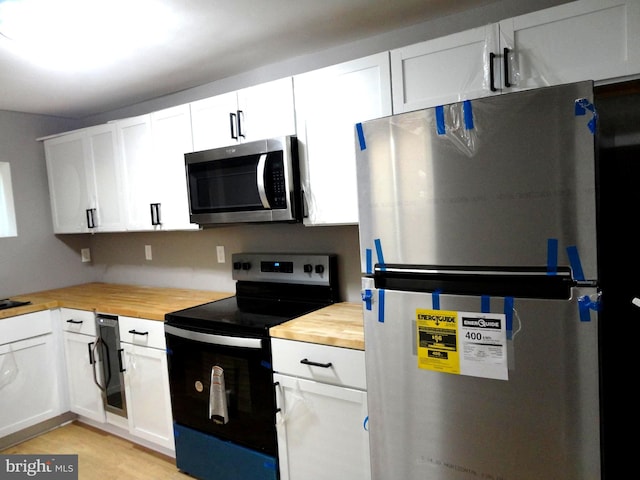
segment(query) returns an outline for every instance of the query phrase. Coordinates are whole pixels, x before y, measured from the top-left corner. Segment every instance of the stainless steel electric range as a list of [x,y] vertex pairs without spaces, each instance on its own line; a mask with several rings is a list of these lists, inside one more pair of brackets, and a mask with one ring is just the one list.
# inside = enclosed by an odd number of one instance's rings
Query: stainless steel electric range
[[336,302],[339,298],[337,260],[336,255],[320,254],[241,253],[232,255],[232,276],[236,283],[236,296],[167,314],[165,320],[171,399],[174,422],[177,467],[182,471],[200,479],[231,480],[273,480],[278,479],[275,392],[273,382],[269,328]]

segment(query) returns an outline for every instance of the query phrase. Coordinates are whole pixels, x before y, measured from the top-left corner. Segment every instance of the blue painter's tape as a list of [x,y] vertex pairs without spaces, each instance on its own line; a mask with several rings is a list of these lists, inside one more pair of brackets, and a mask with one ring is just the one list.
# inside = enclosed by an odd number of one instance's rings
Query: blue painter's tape
[[587,322],[591,321],[590,310],[598,312],[601,310],[601,304],[600,300],[592,301],[589,296],[581,296],[578,300],[579,316],[581,322]]
[[557,275],[558,253],[558,240],[550,237],[547,241],[547,275]]
[[464,123],[465,129],[469,130],[473,130],[474,128],[473,112],[472,105],[470,100],[465,100],[463,103],[463,111]]
[[566,249],[569,259],[570,264],[573,272],[573,276],[574,280],[581,281],[585,280],[584,274],[578,252],[576,246],[568,246]]
[[357,137],[358,137],[360,149],[361,151],[366,149],[366,144],[363,130],[362,125],[361,123],[357,123],[356,126]]
[[378,320],[380,323],[384,323],[385,319],[385,290],[381,289],[378,292],[378,302],[379,306],[378,313]]
[[446,133],[445,121],[444,110],[443,106],[437,106],[435,109],[437,134],[440,135],[445,135]]
[[377,263],[380,264],[381,270],[384,271],[386,270],[384,258],[382,250],[381,243],[380,239],[375,239],[374,242],[376,250],[377,259]]
[[372,291],[369,289],[365,289],[365,290],[361,295],[362,299],[365,304],[365,309],[371,311],[372,309]]
[[587,98],[583,98],[575,100],[575,116],[582,116],[586,115],[588,110],[592,113],[592,117],[589,121],[587,125],[591,133],[595,135],[597,124],[597,119],[598,115],[595,107]]
[[484,313],[490,313],[490,296],[486,295],[482,295],[481,298],[481,312]]
[[506,329],[507,339],[512,339],[513,331],[512,333],[513,327],[513,321],[514,301],[514,297],[504,297],[504,312],[506,319]]
[[372,274],[373,272],[372,251],[369,247],[365,250],[366,260],[366,273],[368,274]]
[[432,293],[432,308],[435,310],[440,310],[440,290],[437,290]]

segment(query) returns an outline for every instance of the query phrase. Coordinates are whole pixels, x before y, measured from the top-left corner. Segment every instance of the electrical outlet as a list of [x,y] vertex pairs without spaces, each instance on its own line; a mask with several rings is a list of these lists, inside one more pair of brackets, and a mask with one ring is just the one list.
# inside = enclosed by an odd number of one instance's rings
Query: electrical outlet
[[83,263],[90,262],[91,260],[90,248],[84,248],[82,249],[81,250],[81,260]]
[[225,253],[224,246],[218,246],[216,247],[217,259],[218,263],[225,263]]
[[151,245],[145,245],[145,259],[148,261],[152,260],[152,249]]

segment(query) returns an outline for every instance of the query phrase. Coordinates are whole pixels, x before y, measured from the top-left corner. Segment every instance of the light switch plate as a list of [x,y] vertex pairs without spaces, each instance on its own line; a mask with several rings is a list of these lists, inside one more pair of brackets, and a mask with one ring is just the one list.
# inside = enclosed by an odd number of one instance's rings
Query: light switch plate
[[152,249],[151,245],[145,245],[145,259],[148,261],[152,260]]
[[90,248],[84,248],[82,249],[81,250],[81,260],[83,263],[90,262],[91,260]]
[[225,263],[225,253],[224,246],[218,246],[216,247],[217,259],[218,263]]

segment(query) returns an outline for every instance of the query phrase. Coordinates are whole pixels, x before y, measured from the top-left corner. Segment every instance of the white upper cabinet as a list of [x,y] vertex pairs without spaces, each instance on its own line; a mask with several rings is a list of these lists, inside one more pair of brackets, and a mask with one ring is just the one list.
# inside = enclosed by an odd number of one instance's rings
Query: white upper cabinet
[[161,229],[178,229],[182,230],[199,229],[198,225],[190,223],[186,173],[184,154],[193,151],[190,112],[188,104],[152,113],[151,119],[152,142],[157,186],[152,203],[159,203],[158,212]]
[[500,69],[490,69],[490,53],[498,51],[498,26],[493,24],[404,47],[391,51],[391,68],[393,83],[393,113],[400,113],[493,94],[491,87],[492,73],[494,87],[500,84]]
[[115,126],[106,124],[75,131],[68,134],[48,139],[44,141],[54,228],[54,233],[80,233],[94,231],[116,231],[124,229],[126,221],[122,188],[122,174],[117,149]]
[[295,103],[301,174],[305,204],[305,225],[358,224],[357,189],[355,157],[356,141],[355,125],[359,122],[391,114],[391,82],[389,62],[389,56],[387,52],[294,76]]
[[193,141],[193,150],[198,151],[222,147],[238,143],[295,134],[295,119],[292,81],[291,76],[259,85],[197,101],[190,103]]
[[602,80],[640,73],[640,3],[636,0],[583,0],[505,20],[500,23],[500,33],[503,45],[514,50],[512,71],[516,75],[511,81],[516,89],[526,89],[586,80]]
[[192,151],[189,105],[183,105],[145,115],[116,121],[124,169],[126,173],[126,188],[128,196],[127,210],[128,214],[127,230],[138,231],[159,230],[198,229],[197,225],[189,223],[188,205],[184,161],[184,153]]
[[490,95],[585,80],[602,80],[640,73],[640,3],[636,0],[580,0],[502,21],[498,23],[458,33],[391,51],[394,114]]

